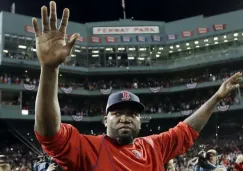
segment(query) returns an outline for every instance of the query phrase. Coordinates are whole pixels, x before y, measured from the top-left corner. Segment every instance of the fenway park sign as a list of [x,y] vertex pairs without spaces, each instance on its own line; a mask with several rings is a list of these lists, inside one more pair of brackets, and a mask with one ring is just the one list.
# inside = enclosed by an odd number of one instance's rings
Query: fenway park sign
[[99,34],[103,35],[101,34],[144,34],[159,33],[159,26],[134,26],[130,27],[126,26],[128,27],[93,27],[93,34],[99,35]]

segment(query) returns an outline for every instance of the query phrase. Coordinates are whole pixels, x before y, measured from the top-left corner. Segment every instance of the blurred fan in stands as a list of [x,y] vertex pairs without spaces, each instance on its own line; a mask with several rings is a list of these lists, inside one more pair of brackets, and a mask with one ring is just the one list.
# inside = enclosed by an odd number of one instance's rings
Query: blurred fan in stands
[[7,157],[4,155],[0,155],[0,171],[11,171],[11,169],[10,165],[7,160]]
[[234,170],[235,171],[243,171],[243,155],[238,155],[238,156],[235,163]]

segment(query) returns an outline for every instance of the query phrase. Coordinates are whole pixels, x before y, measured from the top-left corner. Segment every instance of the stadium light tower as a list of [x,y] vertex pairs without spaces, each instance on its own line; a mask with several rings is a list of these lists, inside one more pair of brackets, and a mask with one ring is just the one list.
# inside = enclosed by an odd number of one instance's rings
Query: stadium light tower
[[11,8],[11,13],[15,13],[15,3],[12,3]]
[[123,15],[124,19],[126,19],[126,13],[125,4],[125,0],[122,0],[122,1]]

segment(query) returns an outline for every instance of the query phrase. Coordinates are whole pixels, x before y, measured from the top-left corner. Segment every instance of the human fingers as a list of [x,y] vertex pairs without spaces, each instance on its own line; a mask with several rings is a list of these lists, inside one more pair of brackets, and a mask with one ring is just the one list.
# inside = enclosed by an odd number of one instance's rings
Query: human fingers
[[63,14],[61,22],[59,27],[59,31],[63,33],[66,33],[66,30],[68,23],[70,13],[68,8],[66,8],[63,10]]
[[44,33],[50,30],[50,28],[49,24],[48,17],[47,7],[46,6],[42,6],[41,10],[42,22],[42,32]]
[[35,36],[38,37],[41,35],[39,28],[38,23],[36,18],[32,18],[32,24],[35,32]]
[[51,30],[56,30],[57,28],[56,23],[57,25],[57,16],[56,7],[56,3],[53,1],[51,1],[50,4],[50,17],[49,21],[50,19],[50,24]]

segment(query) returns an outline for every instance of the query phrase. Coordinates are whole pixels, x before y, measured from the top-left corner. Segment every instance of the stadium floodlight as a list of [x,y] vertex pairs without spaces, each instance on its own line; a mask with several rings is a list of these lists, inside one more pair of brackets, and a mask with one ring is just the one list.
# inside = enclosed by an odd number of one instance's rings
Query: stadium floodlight
[[200,42],[198,41],[193,42],[196,44],[197,44]]
[[146,51],[146,48],[141,48],[138,50],[142,51]]
[[92,51],[92,53],[99,53],[99,51]]
[[214,37],[215,42],[217,39],[218,41],[218,37]]
[[92,57],[99,57],[99,55],[92,55]]
[[26,49],[27,47],[23,45],[19,45],[18,48],[22,49]]
[[238,35],[238,33],[234,33],[234,37],[237,37]]
[[176,45],[177,48],[181,47],[179,46],[181,45]]
[[123,48],[119,47],[121,48],[118,48],[118,50],[125,50],[125,48],[121,47]]
[[134,48],[130,48],[127,50],[133,51],[137,49]]
[[28,115],[29,113],[29,111],[27,110],[22,110],[22,115]]
[[82,52],[80,50],[76,49],[73,51],[78,52]]

